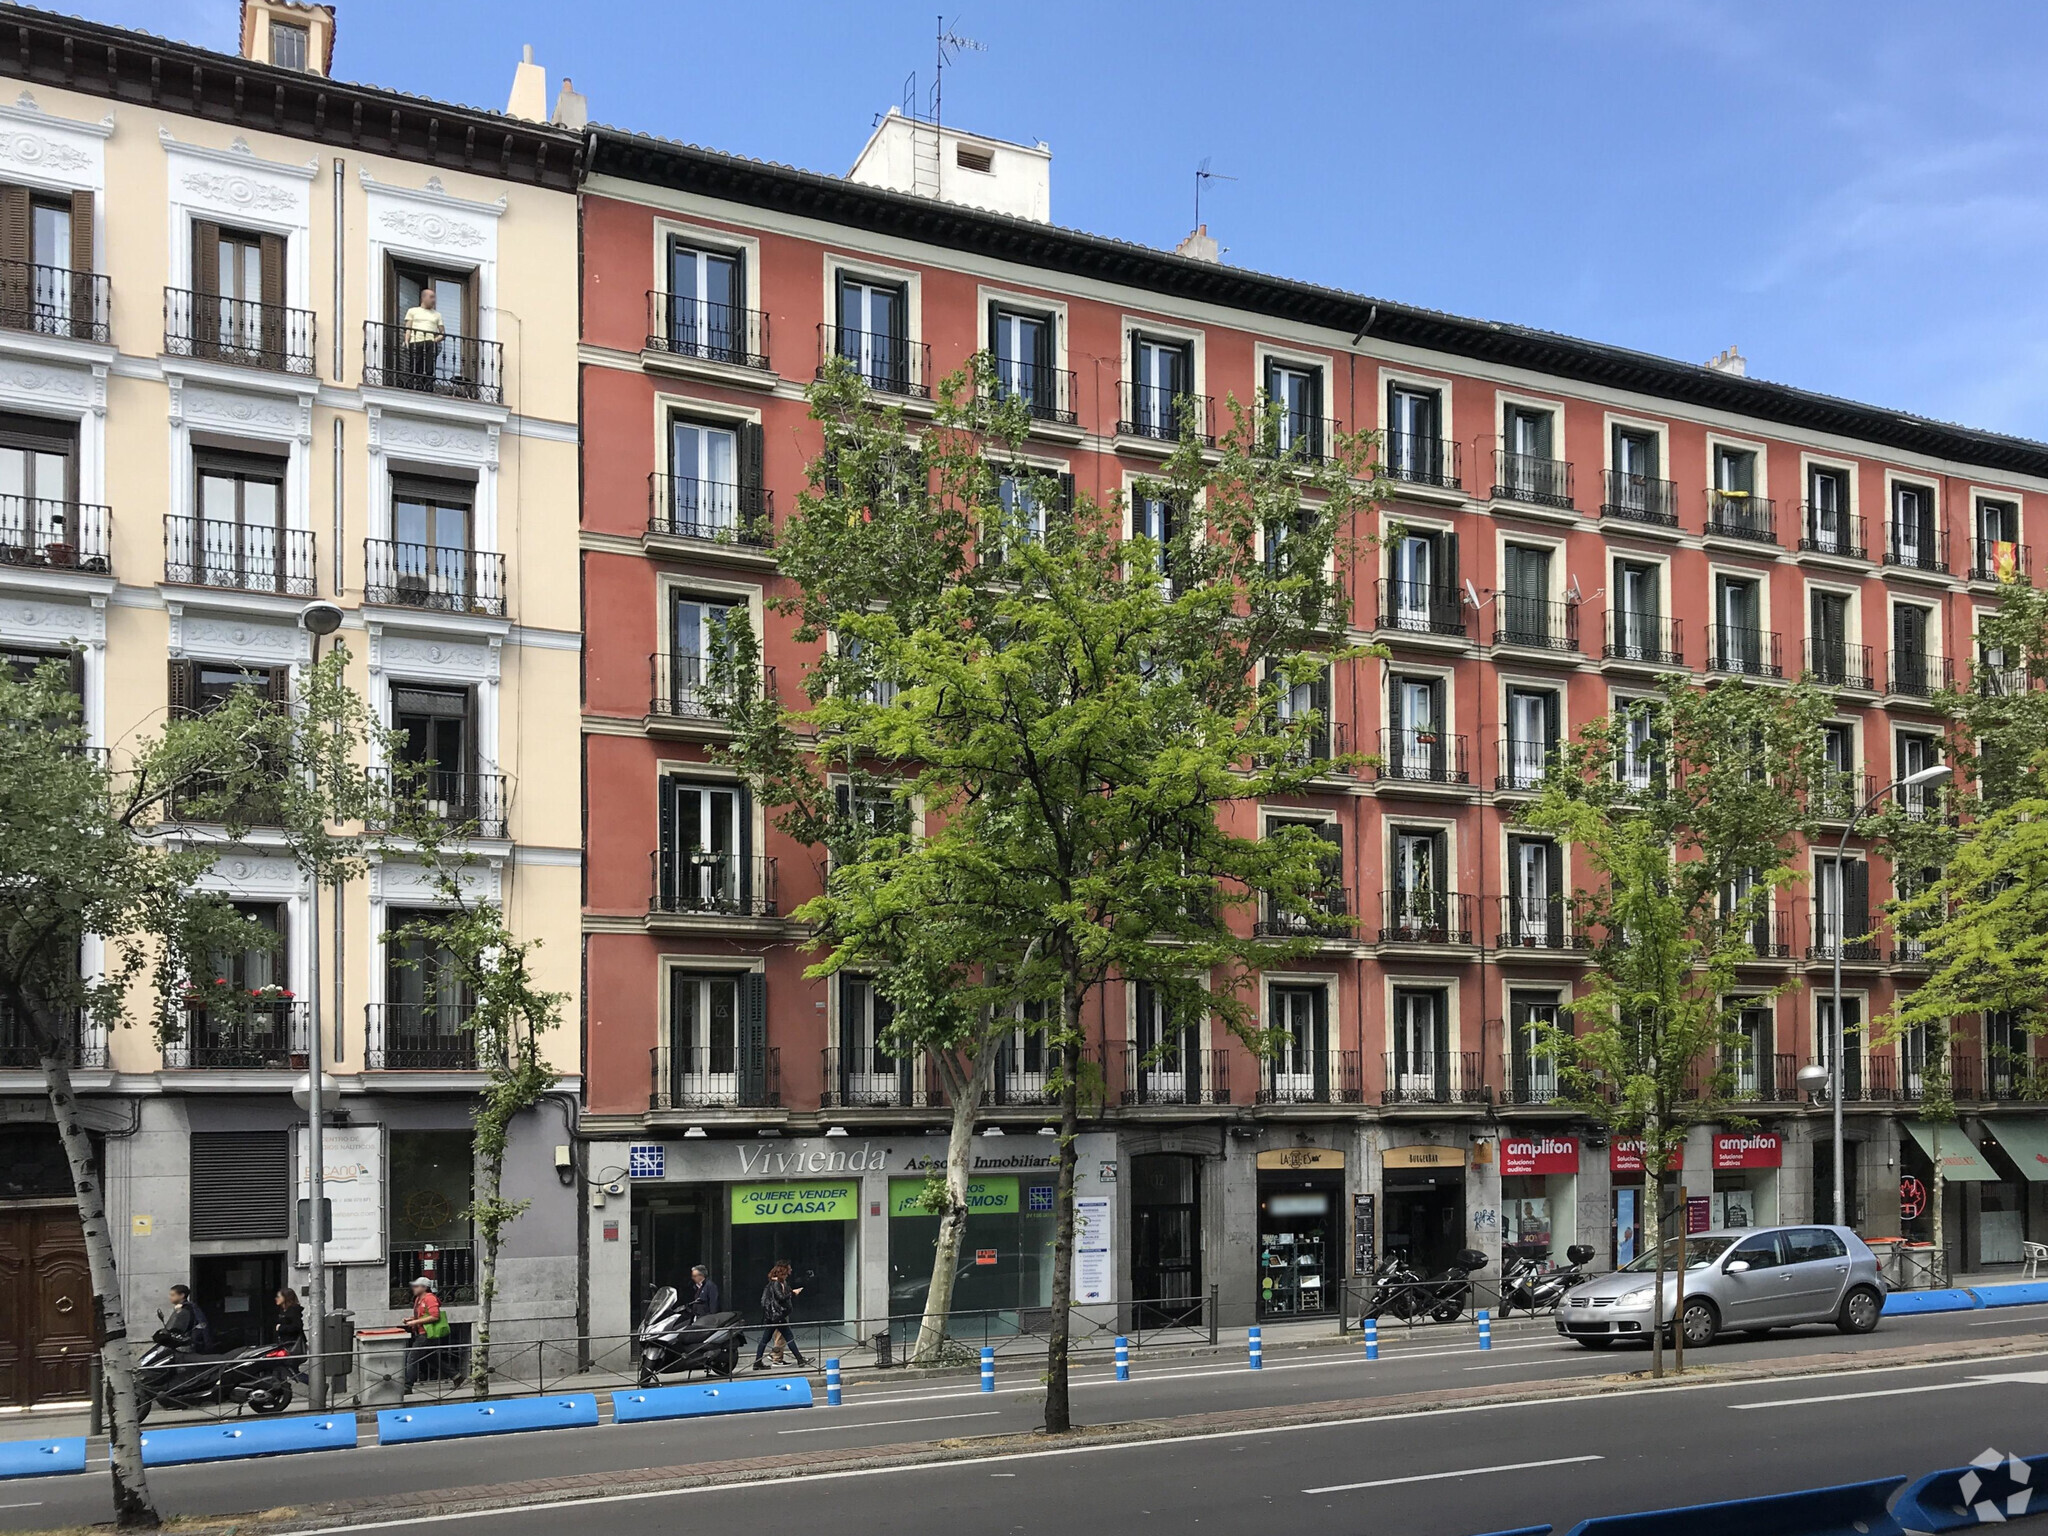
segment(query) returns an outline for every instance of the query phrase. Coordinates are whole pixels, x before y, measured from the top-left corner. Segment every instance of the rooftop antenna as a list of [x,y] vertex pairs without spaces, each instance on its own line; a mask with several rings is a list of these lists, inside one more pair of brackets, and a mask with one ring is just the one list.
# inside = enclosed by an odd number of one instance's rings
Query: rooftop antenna
[[1202,225],[1201,202],[1204,183],[1213,180],[1224,180],[1235,181],[1240,178],[1213,172],[1210,168],[1213,157],[1204,157],[1200,163],[1195,174],[1195,227],[1199,229]]
[[943,72],[956,52],[987,52],[986,46],[949,28],[944,15],[937,18],[937,31],[935,47],[935,76],[932,97],[932,120],[936,126],[943,123],[942,104]]

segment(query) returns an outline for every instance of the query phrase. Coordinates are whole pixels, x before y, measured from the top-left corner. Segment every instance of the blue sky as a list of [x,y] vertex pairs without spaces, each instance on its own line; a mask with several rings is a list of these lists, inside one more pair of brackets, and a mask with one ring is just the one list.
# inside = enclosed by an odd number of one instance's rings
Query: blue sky
[[[1533,325],[1697,361],[1738,343],[1757,375],[1919,413],[2048,440],[2048,92],[2048,7],[2014,0],[1931,6],[1876,0],[1447,0],[1247,6],[1202,0],[969,0],[957,26],[987,47],[947,72],[946,119],[977,131],[1052,144],[1054,215],[1059,224],[1169,246],[1190,227],[1194,168],[1205,157],[1238,181],[1213,183],[1203,211],[1231,262],[1407,302]],[[756,0],[736,6],[625,0],[341,0],[336,75],[501,108],[521,42],[590,97],[595,119],[828,172],[843,172],[910,72],[929,90],[935,15],[931,0]],[[80,13],[232,50],[235,0],[77,0]]]

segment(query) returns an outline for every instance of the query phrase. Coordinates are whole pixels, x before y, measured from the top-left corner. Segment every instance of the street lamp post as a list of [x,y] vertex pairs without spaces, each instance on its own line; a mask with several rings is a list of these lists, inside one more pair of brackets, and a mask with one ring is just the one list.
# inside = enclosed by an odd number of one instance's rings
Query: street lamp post
[[1953,775],[1950,766],[1938,763],[1890,783],[1865,800],[1850,816],[1839,838],[1836,858],[1832,867],[1834,922],[1835,931],[1832,937],[1832,1007],[1829,1084],[1831,1101],[1833,1176],[1833,1221],[1836,1226],[1846,1226],[1844,1161],[1845,1155],[1843,1098],[1846,1033],[1844,1025],[1842,986],[1843,951],[1845,944],[1842,873],[1848,841],[1863,816],[1883,798],[1902,788],[1925,788],[1945,782]]
[[[311,1325],[307,1334],[308,1401],[313,1412],[325,1411],[327,1383],[324,1362],[325,1302],[324,1246],[327,1237],[324,1198],[324,1054],[320,1017],[320,882],[316,873],[311,883],[308,1008],[309,1066],[303,1101],[308,1116],[307,1151],[308,1182],[307,1239],[310,1257],[307,1305]],[[300,624],[311,636],[312,664],[318,666],[320,639],[337,631],[344,617],[340,609],[331,603],[313,603],[300,613]]]

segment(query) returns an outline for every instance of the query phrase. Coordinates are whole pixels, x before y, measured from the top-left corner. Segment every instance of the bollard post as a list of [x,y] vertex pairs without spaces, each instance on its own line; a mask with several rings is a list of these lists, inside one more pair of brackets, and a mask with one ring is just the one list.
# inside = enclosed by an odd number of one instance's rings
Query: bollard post
[[838,1357],[826,1359],[825,1366],[825,1378],[827,1402],[828,1406],[841,1406],[842,1400],[841,1362]]
[[1481,1308],[1477,1314],[1478,1338],[1478,1348],[1482,1351],[1492,1350],[1491,1318],[1489,1309]]
[[1129,1365],[1129,1350],[1128,1341],[1125,1336],[1120,1335],[1115,1338],[1115,1376],[1118,1381],[1126,1381],[1130,1380]]
[[1253,1325],[1248,1332],[1248,1367],[1253,1370],[1262,1370],[1262,1329]]
[[1363,1324],[1365,1347],[1365,1356],[1368,1361],[1376,1361],[1379,1357],[1379,1348],[1376,1319],[1367,1318]]
[[995,1389],[994,1349],[989,1346],[982,1346],[980,1353],[980,1373],[981,1391],[985,1393],[993,1393]]

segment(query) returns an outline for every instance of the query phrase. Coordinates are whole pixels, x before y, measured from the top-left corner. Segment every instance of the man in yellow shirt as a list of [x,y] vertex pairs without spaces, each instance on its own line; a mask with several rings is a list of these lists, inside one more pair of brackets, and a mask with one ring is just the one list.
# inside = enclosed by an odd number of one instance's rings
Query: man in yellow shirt
[[436,377],[436,357],[445,333],[445,320],[436,308],[436,294],[432,288],[421,290],[418,303],[405,311],[401,328],[404,351],[404,387],[426,390],[434,389]]

